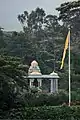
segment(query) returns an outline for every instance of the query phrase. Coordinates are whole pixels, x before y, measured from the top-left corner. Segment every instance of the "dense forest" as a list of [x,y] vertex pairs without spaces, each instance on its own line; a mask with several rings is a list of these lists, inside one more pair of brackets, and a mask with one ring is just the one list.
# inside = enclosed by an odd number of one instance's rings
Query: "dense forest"
[[[71,89],[73,92],[75,97],[79,93],[80,93],[80,43],[80,1],[75,1],[73,2],[67,2],[60,5],[61,6],[55,9],[59,12],[59,16],[58,16],[51,14],[46,14],[45,10],[42,8],[37,8],[29,13],[28,11],[24,11],[21,15],[20,13],[17,18],[19,22],[23,29],[24,30],[19,32],[13,31],[7,31],[7,33],[3,27],[2,29],[3,26],[0,27],[0,109],[5,110],[11,109],[17,106],[18,105],[23,105],[28,102],[30,104],[28,100],[29,96],[35,99],[37,95],[31,96],[30,95],[28,86],[27,81],[28,80],[23,77],[25,74],[27,77],[27,72],[30,64],[32,60],[34,60],[38,61],[42,74],[50,74],[53,70],[58,73],[60,77],[59,82],[59,89],[68,92],[68,50],[67,52],[65,60],[64,67],[61,71],[60,68],[61,62],[64,46],[64,45],[68,31],[68,27],[70,26],[71,32],[71,80]],[[80,96],[72,98],[76,99],[80,100]],[[46,99],[45,98],[42,94],[42,97],[40,95],[40,98]],[[26,96],[25,93],[29,93]],[[66,97],[63,99],[67,100]],[[3,115],[4,116],[5,112]]]

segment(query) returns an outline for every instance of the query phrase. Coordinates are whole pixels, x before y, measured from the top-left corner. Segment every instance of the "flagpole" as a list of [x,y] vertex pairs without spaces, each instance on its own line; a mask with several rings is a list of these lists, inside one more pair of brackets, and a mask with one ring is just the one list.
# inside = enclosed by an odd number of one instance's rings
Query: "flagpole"
[[70,27],[69,29],[69,107],[71,104],[71,79],[70,72],[71,74],[70,67]]

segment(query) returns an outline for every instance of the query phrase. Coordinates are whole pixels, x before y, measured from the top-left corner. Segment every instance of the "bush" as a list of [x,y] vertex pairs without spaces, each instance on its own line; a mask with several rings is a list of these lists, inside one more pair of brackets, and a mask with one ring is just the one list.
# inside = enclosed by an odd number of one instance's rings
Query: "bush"
[[80,120],[80,106],[75,106],[77,107],[72,106],[74,107],[62,106],[54,106],[56,107],[50,106],[44,106],[42,107],[36,107],[26,108],[25,117],[25,119],[29,120],[33,119],[31,120],[38,120],[36,119],[45,120]]
[[[49,106],[54,106],[61,105],[65,103],[66,104],[68,104],[68,98],[69,100],[68,92],[67,92],[63,90],[62,90],[57,93],[52,93],[54,94],[48,93],[26,93],[24,98],[25,102],[25,105],[29,107],[33,107],[44,106],[44,105]],[[75,105],[80,105],[80,89],[79,89],[75,91],[72,91],[71,94],[71,101],[72,103],[70,104]]]
[[31,88],[30,89],[31,93],[35,93],[33,94],[38,93],[38,88],[34,87],[33,87]]
[[24,120],[24,111],[25,113],[24,107],[20,106],[16,107],[18,108],[13,108],[7,111],[2,111],[4,110],[0,109],[0,120],[4,120],[2,119],[7,120]]
[[0,119],[16,120],[40,120],[38,119],[43,120],[80,120],[80,106],[73,106],[69,107],[65,105],[61,106],[51,106],[35,107],[20,107],[9,110],[11,111],[7,111],[5,112],[0,110]]
[[67,103],[68,103],[68,93],[64,91],[60,91],[59,93],[52,93],[54,94],[46,93],[47,94],[41,93],[34,93],[36,94],[32,93],[26,93],[24,100],[25,98],[25,105],[29,107],[30,105],[30,107],[43,106],[43,105],[50,106],[60,105],[64,103],[64,102]]

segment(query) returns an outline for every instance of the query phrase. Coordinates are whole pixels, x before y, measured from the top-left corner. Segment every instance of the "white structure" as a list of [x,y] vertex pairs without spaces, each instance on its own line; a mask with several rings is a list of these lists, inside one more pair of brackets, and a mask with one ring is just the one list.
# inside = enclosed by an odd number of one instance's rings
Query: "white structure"
[[42,75],[39,67],[37,62],[34,60],[34,62],[33,60],[29,69],[28,74],[29,84],[30,88],[34,86],[39,88],[40,87],[42,86],[42,82],[45,78],[46,79],[50,80],[50,91],[51,93],[56,92],[58,92],[58,79],[59,77],[57,73],[53,72],[49,75]]
[[[31,79],[29,79],[30,83],[29,86],[30,84],[30,88],[34,86],[37,87],[41,87],[42,85],[42,79],[40,78],[41,79],[37,78],[34,78],[34,76],[41,76],[42,75],[40,71],[40,69],[37,62],[34,60],[34,62],[33,60],[29,69],[28,74],[29,76],[27,77]],[[32,76],[31,78],[29,77]]]

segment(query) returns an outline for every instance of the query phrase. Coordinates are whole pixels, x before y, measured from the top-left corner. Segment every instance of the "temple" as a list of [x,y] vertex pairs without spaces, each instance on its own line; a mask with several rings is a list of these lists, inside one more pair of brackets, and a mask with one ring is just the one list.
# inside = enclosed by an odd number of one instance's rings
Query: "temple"
[[36,62],[35,60],[31,62],[31,65],[28,71],[28,76],[29,84],[30,88],[35,87],[39,88],[42,87],[43,87],[44,80],[48,81],[50,86],[49,85],[49,89],[48,92],[53,93],[54,92],[58,92],[58,81],[59,77],[58,74],[53,71],[52,73],[48,75],[44,75],[42,74],[37,61]]

